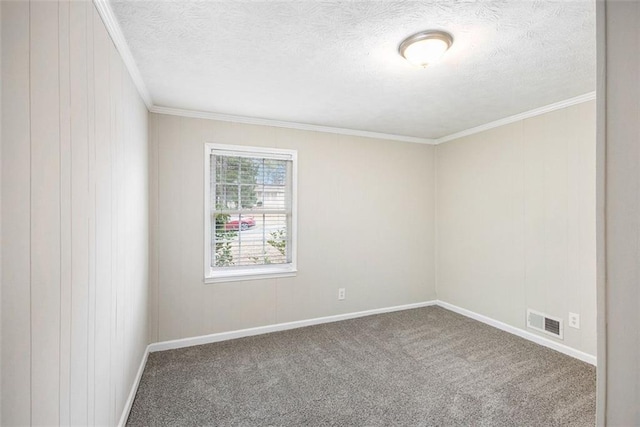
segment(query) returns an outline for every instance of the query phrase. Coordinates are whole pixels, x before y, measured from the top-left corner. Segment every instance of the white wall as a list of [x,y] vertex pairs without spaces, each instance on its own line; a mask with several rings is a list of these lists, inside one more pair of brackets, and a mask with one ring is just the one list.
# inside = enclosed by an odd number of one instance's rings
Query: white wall
[[[564,344],[592,355],[596,355],[595,208],[595,101],[590,101],[438,145],[436,153],[437,175],[436,195],[437,217],[437,293],[439,299],[519,328],[526,329],[526,309],[531,308],[565,320]],[[581,317],[581,330],[568,328],[568,312],[580,313]]]
[[604,236],[606,267],[606,282],[600,299],[607,317],[602,319],[601,332],[606,331],[606,342],[600,349],[600,355],[606,359],[606,365],[599,372],[599,388],[605,392],[599,395],[601,412],[600,421],[609,426],[623,426],[640,425],[640,141],[640,2],[608,1],[598,9],[601,26],[601,36],[606,42],[606,51],[599,59],[599,82],[605,93],[598,111],[600,118],[605,125],[600,139],[599,166],[603,166],[602,184],[607,195],[598,201],[604,205],[606,214]]
[[148,268],[147,113],[91,1],[21,2],[2,1],[2,191],[2,331],[2,425],[114,425],[119,419],[147,343],[147,282]]
[[[150,114],[150,228],[151,341],[160,341],[430,300],[435,298],[433,266],[434,201],[433,192],[433,146],[422,145],[306,131]],[[240,282],[203,284],[203,148],[205,142],[298,149],[299,163],[298,194],[298,277]],[[347,300],[337,301],[338,287],[346,287]]]

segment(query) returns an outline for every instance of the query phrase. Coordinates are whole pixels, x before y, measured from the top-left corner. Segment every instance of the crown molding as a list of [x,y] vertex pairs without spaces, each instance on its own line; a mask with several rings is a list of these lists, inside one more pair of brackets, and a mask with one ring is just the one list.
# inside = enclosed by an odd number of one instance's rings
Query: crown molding
[[465,130],[436,139],[435,144],[439,144],[456,139],[482,132],[491,129],[522,120],[540,115],[560,109],[592,100],[596,99],[596,92],[594,91],[579,96],[531,110],[482,125]]
[[165,107],[153,106],[148,110],[153,113],[172,115],[186,117],[208,119],[230,122],[294,129],[347,135],[371,138],[433,145],[437,141],[432,139],[390,134],[367,131],[308,124],[249,117],[206,112]]
[[332,127],[259,118],[223,114],[158,106],[154,105],[153,101],[129,48],[121,29],[108,0],[92,0],[95,6],[139,93],[150,112],[155,113],[179,116],[276,127],[330,133],[380,139],[424,144],[435,145],[474,134],[567,107],[596,99],[596,91],[592,92],[515,115],[438,138],[434,139],[382,133],[360,130]]
[[155,113],[173,115],[185,117],[200,118],[240,123],[270,126],[331,133],[389,140],[436,145],[478,133],[557,110],[596,99],[596,91],[588,93],[551,104],[501,119],[435,139],[406,136],[323,126],[240,116],[229,115],[165,107],[153,106],[149,108],[150,112]]
[[117,20],[110,5],[109,0],[92,0],[108,32],[126,67],[138,92],[148,109],[152,109],[153,101],[133,57]]

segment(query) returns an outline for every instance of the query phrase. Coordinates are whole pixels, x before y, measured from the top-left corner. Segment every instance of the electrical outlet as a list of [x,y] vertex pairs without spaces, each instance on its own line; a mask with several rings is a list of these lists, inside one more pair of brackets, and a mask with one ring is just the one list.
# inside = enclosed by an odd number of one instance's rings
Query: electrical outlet
[[345,298],[345,288],[339,288],[338,291],[338,300],[344,300]]
[[580,329],[580,315],[575,313],[569,313],[568,325],[573,328]]

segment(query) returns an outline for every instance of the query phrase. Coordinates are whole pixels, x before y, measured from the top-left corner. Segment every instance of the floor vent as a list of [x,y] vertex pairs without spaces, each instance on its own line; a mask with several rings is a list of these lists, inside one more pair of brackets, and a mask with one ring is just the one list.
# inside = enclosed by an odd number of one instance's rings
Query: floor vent
[[537,330],[560,339],[563,339],[563,324],[562,319],[553,317],[527,308],[527,327]]

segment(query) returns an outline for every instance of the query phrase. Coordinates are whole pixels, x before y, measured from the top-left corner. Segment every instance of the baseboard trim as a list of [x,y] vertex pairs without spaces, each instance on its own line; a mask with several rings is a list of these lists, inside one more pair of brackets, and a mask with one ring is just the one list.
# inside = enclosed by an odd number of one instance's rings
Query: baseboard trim
[[287,330],[327,323],[379,314],[437,305],[435,300],[434,300],[423,302],[375,309],[310,319],[270,325],[220,333],[154,343],[149,345],[149,352],[155,352],[181,348],[212,343],[234,339]]
[[570,356],[595,366],[597,362],[596,357],[549,339],[491,318],[457,306],[441,300],[423,302],[382,308],[309,319],[232,331],[187,338],[153,343],[148,346],[148,352],[155,352],[176,349],[246,337],[298,328],[385,313],[436,305],[486,324]]
[[137,392],[148,357],[149,353],[149,346],[147,346],[144,353],[135,379],[124,407],[117,427],[125,427]]
[[597,361],[596,357],[548,339],[488,317],[440,300],[432,300],[423,302],[382,308],[283,323],[188,338],[152,343],[147,346],[136,377],[127,400],[118,426],[125,427],[148,357],[149,353],[206,344],[298,328],[374,315],[430,306],[439,306],[446,309],[541,345],[547,347],[595,366]]
[[595,366],[597,365],[597,361],[596,357],[565,345],[516,327],[507,324],[502,322],[446,302],[438,299],[436,305],[454,312],[497,328],[538,344],[552,349]]

